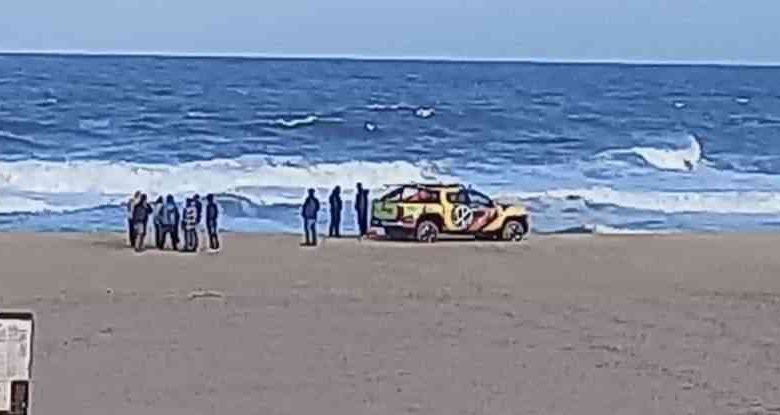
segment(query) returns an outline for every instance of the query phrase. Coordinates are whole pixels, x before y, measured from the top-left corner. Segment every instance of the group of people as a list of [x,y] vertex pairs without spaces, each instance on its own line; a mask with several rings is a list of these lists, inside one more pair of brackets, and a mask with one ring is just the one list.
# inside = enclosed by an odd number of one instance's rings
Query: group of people
[[[304,245],[309,246],[317,246],[317,219],[320,208],[320,203],[317,197],[315,189],[309,189],[307,197],[304,202],[301,209],[301,216],[303,221],[305,242]],[[369,196],[368,198],[369,191],[363,187],[361,183],[357,183],[356,188],[354,205],[360,238],[364,237],[368,232]],[[329,204],[330,218],[329,229],[328,236],[337,238],[341,236],[340,230],[343,205],[340,186],[335,186],[330,195],[328,200]]]
[[[179,250],[179,230],[183,231],[184,243],[180,250],[186,252],[197,252],[200,238],[198,233],[202,233],[203,205],[199,195],[195,195],[186,199],[183,209],[181,213],[173,196],[168,194],[165,199],[161,196],[151,203],[147,202],[147,194],[137,191],[128,202],[127,211],[129,244],[138,252],[144,251],[149,219],[151,216],[154,229],[156,247],[161,250],[165,248],[166,240],[170,238],[173,250]],[[220,247],[217,219],[219,215],[219,210],[213,195],[209,193],[206,197],[205,220],[205,226],[208,237],[209,249],[217,251]]]

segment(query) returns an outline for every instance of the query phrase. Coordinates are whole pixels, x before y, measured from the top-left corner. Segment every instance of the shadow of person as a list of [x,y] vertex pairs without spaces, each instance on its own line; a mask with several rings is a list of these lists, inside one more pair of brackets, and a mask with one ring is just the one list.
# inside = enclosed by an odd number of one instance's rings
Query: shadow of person
[[100,248],[115,250],[122,250],[133,249],[129,246],[127,241],[118,237],[110,238],[105,237],[97,240],[93,240],[90,242],[90,246]]

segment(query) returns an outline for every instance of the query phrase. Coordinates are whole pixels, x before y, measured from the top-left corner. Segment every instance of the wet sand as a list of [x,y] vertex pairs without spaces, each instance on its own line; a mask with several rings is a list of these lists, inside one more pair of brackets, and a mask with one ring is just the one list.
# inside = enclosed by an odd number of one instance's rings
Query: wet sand
[[65,234],[0,234],[0,304],[5,308],[34,310],[37,321],[32,414],[339,414],[687,414],[780,413],[780,235],[536,236],[521,244],[444,242],[435,245],[328,239],[317,249],[300,248],[296,236],[228,235],[220,254],[132,253],[121,235]]

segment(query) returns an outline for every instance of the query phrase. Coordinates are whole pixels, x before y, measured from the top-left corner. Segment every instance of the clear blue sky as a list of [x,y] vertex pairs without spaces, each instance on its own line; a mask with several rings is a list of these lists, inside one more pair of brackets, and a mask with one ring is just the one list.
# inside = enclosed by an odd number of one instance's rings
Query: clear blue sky
[[528,59],[780,62],[780,0],[351,0],[3,0],[0,15],[0,50],[59,50],[196,53],[245,53],[271,55],[337,55]]

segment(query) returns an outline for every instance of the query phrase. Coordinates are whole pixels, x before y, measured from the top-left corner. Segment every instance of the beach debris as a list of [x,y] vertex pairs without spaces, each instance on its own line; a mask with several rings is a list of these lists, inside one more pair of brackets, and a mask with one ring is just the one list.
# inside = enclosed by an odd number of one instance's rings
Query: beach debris
[[220,292],[216,291],[206,290],[202,290],[198,289],[189,293],[188,298],[190,300],[205,298],[212,298],[219,299],[224,298],[224,294]]

